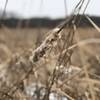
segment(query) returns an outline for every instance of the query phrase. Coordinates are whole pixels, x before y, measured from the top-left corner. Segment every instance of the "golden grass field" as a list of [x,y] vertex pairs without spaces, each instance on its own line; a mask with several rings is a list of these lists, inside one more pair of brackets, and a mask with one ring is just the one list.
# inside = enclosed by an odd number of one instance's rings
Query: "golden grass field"
[[[4,28],[0,29],[0,61],[5,61],[8,57],[9,59],[9,56],[14,54],[17,53],[24,53],[22,52],[27,51],[31,49],[35,49],[37,44],[36,45],[38,37],[39,39],[38,41],[41,42],[44,40],[47,34],[51,29],[47,28],[41,28],[41,30],[34,28],[33,29],[31,28],[15,29]],[[76,32],[75,38],[79,38],[79,42],[80,41],[87,39],[92,39],[94,38],[99,39],[100,37],[100,33],[93,28],[79,28]],[[83,51],[92,56],[94,56],[99,55],[100,51],[100,44],[92,43],[91,43],[87,45],[82,45],[81,48],[84,48]],[[67,31],[64,32],[67,34]],[[76,54],[77,49],[75,52]]]
[[[45,37],[49,34],[48,31],[52,29],[43,28],[39,29],[33,28],[26,28],[20,29],[22,28],[17,29],[1,28],[0,31],[0,62],[1,64],[7,61],[9,61],[10,57],[11,59],[13,55],[17,54],[22,55],[27,54],[30,50],[35,49],[36,49],[38,45],[39,45],[44,41]],[[96,91],[100,93],[100,82],[99,84],[100,78],[100,43],[98,42],[94,42],[99,39],[100,39],[100,33],[93,28],[78,28],[76,31],[74,38],[74,43],[78,42],[78,43],[84,40],[89,40],[90,42],[83,45],[80,44],[80,45],[75,48],[74,47],[73,53],[71,59],[72,62],[71,63],[72,65],[77,67],[78,68],[85,68],[81,65],[89,64],[89,68],[87,69],[89,73],[93,73],[92,74],[97,76],[99,78],[94,78],[94,82],[93,80],[89,80],[88,79],[89,83],[93,82],[92,86],[91,84],[90,87],[90,92],[93,96],[92,95],[92,99],[96,97],[94,92],[92,92],[92,88],[94,90],[94,83],[97,86],[95,89],[97,89]],[[68,95],[66,96],[70,95],[69,99],[70,98],[73,97],[73,98],[77,98],[76,94],[74,93],[76,92],[75,90],[77,89],[77,94],[78,96],[82,94],[80,93],[83,93],[85,88],[87,87],[87,82],[88,81],[83,78],[83,79],[80,83],[80,79],[76,79],[74,82],[74,78],[71,84],[67,87],[65,88],[68,88],[70,92],[68,93],[66,92]],[[47,76],[41,75],[47,70],[43,69],[38,73],[42,76],[38,76],[41,78],[46,77],[47,79]],[[51,63],[49,63],[46,65],[49,70],[51,71],[52,67],[51,61],[47,61]],[[88,99],[82,99],[83,100],[91,100],[88,95],[89,95],[87,91],[85,95],[86,95]],[[64,32],[64,34],[67,34],[68,29],[65,29]],[[40,61],[39,67],[40,66],[42,65]],[[45,81],[45,79],[40,79],[43,81]],[[97,97],[100,97],[99,93]],[[98,98],[94,100],[100,100]],[[81,100],[81,99],[74,99],[76,100]],[[32,79],[33,80],[31,76],[31,79],[29,79],[30,80]],[[82,82],[85,80],[86,82]],[[71,91],[72,94],[70,94]],[[31,83],[26,83],[29,84]],[[45,66],[44,64],[43,66]],[[65,89],[64,91],[66,91]],[[31,100],[30,98],[29,100]],[[33,98],[32,100],[34,100]],[[80,87],[77,87],[78,86]]]

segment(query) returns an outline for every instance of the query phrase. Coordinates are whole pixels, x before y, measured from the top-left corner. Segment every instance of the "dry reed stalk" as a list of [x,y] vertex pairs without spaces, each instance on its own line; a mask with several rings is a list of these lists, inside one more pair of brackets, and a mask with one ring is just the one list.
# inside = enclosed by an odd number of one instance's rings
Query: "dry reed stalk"
[[85,16],[87,19],[96,30],[100,33],[100,29],[93,21],[89,16]]

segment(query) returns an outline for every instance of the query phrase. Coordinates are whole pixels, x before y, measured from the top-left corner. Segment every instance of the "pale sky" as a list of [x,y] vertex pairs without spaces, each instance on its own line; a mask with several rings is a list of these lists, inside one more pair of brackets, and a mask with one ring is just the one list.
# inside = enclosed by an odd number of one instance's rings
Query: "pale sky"
[[[64,17],[66,15],[65,11],[64,0],[8,0],[7,8],[6,11],[8,11],[13,12],[17,14],[17,13],[25,18],[34,17],[46,17],[57,18]],[[91,0],[91,1],[86,11],[86,14],[92,15],[96,15],[100,16],[100,0]],[[79,0],[66,0],[67,4],[66,2],[67,8],[67,14],[70,15],[70,14],[74,8],[76,4],[77,4]],[[4,7],[4,3],[5,5],[6,0],[0,0],[0,9],[3,9]],[[88,0],[86,0],[87,3]]]

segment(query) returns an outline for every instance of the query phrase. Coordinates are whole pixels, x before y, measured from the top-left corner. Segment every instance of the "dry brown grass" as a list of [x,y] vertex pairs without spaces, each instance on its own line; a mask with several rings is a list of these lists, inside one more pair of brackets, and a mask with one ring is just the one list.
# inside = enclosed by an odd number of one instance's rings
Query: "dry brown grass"
[[[53,100],[62,100],[62,98],[70,100],[99,100],[100,96],[100,54],[100,46],[99,48],[100,42],[99,38],[100,34],[99,28],[88,16],[87,18],[97,31],[91,28],[77,28],[80,22],[81,18],[77,21],[77,16],[80,12],[84,4],[85,0],[80,0],[78,4],[76,6],[71,16],[59,25],[54,29],[49,31],[49,33],[45,34],[42,35],[38,34],[39,30],[33,29],[20,29],[19,25],[17,29],[9,29],[5,27],[3,27],[0,31],[0,64],[0,100],[52,100],[49,98],[53,98]],[[90,1],[91,0],[88,0],[83,10],[83,16],[84,14],[86,9]],[[47,29],[43,29],[42,33],[46,33]],[[7,2],[6,2],[5,7],[6,9],[7,3]],[[5,13],[5,8],[4,11]],[[46,37],[45,39],[43,38]]]

